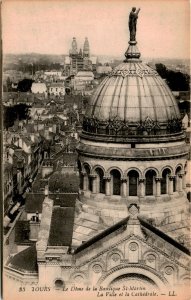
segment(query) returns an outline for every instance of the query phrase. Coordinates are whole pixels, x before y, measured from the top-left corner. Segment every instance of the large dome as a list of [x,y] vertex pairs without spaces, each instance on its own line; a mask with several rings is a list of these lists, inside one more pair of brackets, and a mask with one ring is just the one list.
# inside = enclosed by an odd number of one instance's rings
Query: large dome
[[130,45],[126,53],[127,59],[113,70],[101,83],[92,97],[87,109],[83,125],[83,132],[105,135],[131,136],[144,135],[168,135],[174,133],[181,132],[181,116],[175,98],[167,85],[157,72],[142,62],[137,55],[138,51],[135,45]]
[[162,78],[158,74],[158,73],[149,67],[142,63],[131,62],[129,63],[123,63],[116,67],[112,73],[106,78],[102,82],[92,98],[90,105],[87,111],[87,116],[96,118],[99,120],[108,120],[116,117],[123,121],[136,122],[144,121],[148,117],[154,121],[165,122],[174,118],[179,119],[180,117],[179,111],[175,100],[170,90]]

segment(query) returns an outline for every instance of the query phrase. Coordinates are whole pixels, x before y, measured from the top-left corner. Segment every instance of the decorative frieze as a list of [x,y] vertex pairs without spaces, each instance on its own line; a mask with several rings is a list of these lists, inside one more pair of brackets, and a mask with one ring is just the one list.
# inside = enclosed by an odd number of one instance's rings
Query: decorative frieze
[[154,120],[149,116],[137,123],[137,122],[133,123],[133,122],[129,123],[129,122],[125,120],[121,120],[117,115],[107,120],[103,120],[99,119],[99,121],[95,116],[89,117],[85,116],[83,120],[83,128],[84,132],[86,132],[98,134],[102,134],[112,136],[139,136],[148,134],[149,135],[160,135],[181,132],[182,128],[182,123],[180,119],[175,119],[169,120],[166,124],[157,122],[159,121]]
[[140,68],[134,69],[130,69],[120,70],[116,68],[116,69],[113,70],[109,75],[109,77],[114,76],[122,76],[124,78],[128,76],[137,76],[143,78],[145,76],[159,76],[157,72],[154,70],[150,68],[143,68],[145,69]]

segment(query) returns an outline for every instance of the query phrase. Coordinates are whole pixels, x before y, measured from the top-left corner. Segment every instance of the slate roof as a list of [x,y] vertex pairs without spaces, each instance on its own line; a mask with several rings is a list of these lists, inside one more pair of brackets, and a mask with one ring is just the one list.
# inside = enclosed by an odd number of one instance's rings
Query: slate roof
[[79,189],[79,175],[75,173],[62,173],[57,171],[50,177],[49,184],[49,190],[54,193],[56,190],[60,190],[61,193],[78,193]]
[[76,253],[80,252],[85,249],[92,245],[103,238],[121,228],[123,228],[125,229],[127,225],[127,220],[128,222],[129,217],[126,218],[122,220],[110,227],[106,229],[100,233],[90,239],[82,244],[78,247],[76,249],[74,253],[76,254]]
[[35,244],[31,246],[15,255],[11,260],[11,262],[7,265],[9,266],[20,271],[33,273],[37,273],[38,272],[37,257],[36,245]]
[[4,172],[7,170],[11,170],[13,167],[14,166],[10,163],[6,161],[4,164]]
[[62,160],[64,164],[69,165],[75,165],[76,163],[77,157],[77,153],[63,153],[63,160]]
[[175,240],[173,239],[169,236],[157,228],[148,223],[144,220],[139,217],[138,218],[139,220],[141,225],[147,229],[148,229],[158,236],[166,241],[172,245],[188,255],[190,255],[191,254],[189,250],[189,249],[186,248],[186,247],[179,243]]
[[[28,213],[36,213],[37,210],[40,213],[42,213],[42,205],[45,197],[44,193],[28,193],[26,196],[25,207],[25,211]],[[73,194],[59,193],[50,193],[50,198],[54,200],[54,205],[58,205],[62,207],[75,207],[75,203],[78,196],[78,194],[77,193]]]
[[31,244],[31,240],[30,242],[28,238],[26,238],[27,236],[26,232],[29,232],[30,230],[30,228],[29,221],[24,220],[20,220],[16,222],[15,229],[15,243],[19,244],[23,244],[24,242],[24,244],[29,243]]
[[75,213],[74,207],[55,207],[54,206],[51,220],[51,224],[49,238],[48,245],[51,246],[70,246],[72,242],[72,237],[74,221],[74,211]]
[[54,87],[63,87],[64,89],[64,84],[63,83],[53,82],[55,83],[51,83],[49,87],[49,88]]
[[93,72],[89,71],[79,71],[76,76],[77,77],[93,77],[94,79],[94,75]]
[[[80,252],[85,249],[92,245],[96,242],[102,239],[108,235],[116,231],[121,228],[122,229],[129,225],[128,224],[129,217],[128,217],[108,228],[100,233],[89,240],[80,245],[75,251],[74,253],[76,254],[76,253]],[[155,227],[138,217],[140,224],[142,227],[147,229],[155,234],[164,240],[169,243],[183,252],[188,255],[190,255],[190,251],[184,246],[173,239],[157,228]]]

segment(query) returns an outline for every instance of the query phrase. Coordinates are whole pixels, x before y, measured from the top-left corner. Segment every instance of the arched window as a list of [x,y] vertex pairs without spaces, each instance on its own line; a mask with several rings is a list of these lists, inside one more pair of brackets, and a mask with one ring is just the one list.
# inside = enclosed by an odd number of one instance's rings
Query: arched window
[[165,169],[162,173],[161,186],[161,194],[168,194],[168,182],[169,178],[168,177],[170,174],[171,173],[169,169]]
[[112,170],[110,174],[111,174],[112,181],[113,185],[113,195],[120,195],[121,193],[121,175],[119,171],[117,170]]
[[97,182],[98,190],[97,188],[98,193],[103,193],[104,195],[105,191],[105,186],[104,173],[102,169],[100,168],[96,168],[96,171],[95,169],[97,176]]
[[156,175],[156,172],[154,170],[151,170],[147,171],[145,176],[146,180],[146,194],[147,196],[155,194],[154,193],[154,186],[155,182],[154,179]]
[[137,171],[133,170],[128,173],[129,181],[129,196],[137,196],[138,192],[138,179],[139,175]]
[[61,279],[57,279],[54,284],[55,284],[55,289],[63,289],[64,287],[64,281]]

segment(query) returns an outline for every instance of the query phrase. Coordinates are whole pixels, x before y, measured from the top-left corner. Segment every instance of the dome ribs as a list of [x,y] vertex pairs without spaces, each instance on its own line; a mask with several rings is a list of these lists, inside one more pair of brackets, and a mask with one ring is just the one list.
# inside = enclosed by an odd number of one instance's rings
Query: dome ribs
[[[166,116],[165,120],[166,119],[169,119],[170,118],[169,114],[170,115],[168,108],[167,110],[168,105],[167,105],[165,96],[166,96],[164,92],[164,90],[163,90],[161,85],[157,85],[156,83],[156,85],[159,91],[159,94],[161,98],[163,101],[164,107],[163,111],[165,112]],[[155,80],[157,84],[157,80],[155,78]]]
[[157,115],[156,111],[155,100],[151,90],[150,83],[149,85],[150,81],[149,83],[148,79],[146,75],[144,78],[147,83],[148,89],[149,89],[150,97],[152,101],[153,104],[152,107],[151,106],[149,110],[151,110],[151,108],[152,108],[154,115],[153,117],[152,115],[152,117],[148,115],[148,118],[149,116],[152,120],[154,116],[154,121],[157,121]]
[[115,110],[115,106],[114,105],[115,101],[116,91],[118,87],[118,84],[121,78],[120,75],[118,78],[117,76],[116,82],[117,80],[117,84],[115,86],[114,90],[113,95],[111,95],[110,111],[109,112],[109,119],[113,119],[113,118],[117,117],[117,113],[113,113],[113,110]]
[[139,81],[141,81],[141,79],[137,77],[136,78],[138,90],[138,97],[140,110],[139,111],[140,115],[139,119],[140,117],[140,122],[142,122],[143,116],[142,117],[143,114],[142,109],[141,98],[141,94]]
[[119,92],[117,97],[118,97],[117,113],[117,116],[119,116],[120,120],[124,120],[124,116],[122,116],[121,109],[125,110],[124,109],[123,105],[121,105],[121,99],[122,93],[122,89],[125,78],[121,78],[121,83],[119,87]]
[[[99,106],[101,107],[102,101],[103,101],[104,93],[103,91],[107,91],[106,90],[110,83],[110,79],[109,81],[106,80],[103,85],[102,84],[100,91],[99,89],[99,93],[95,102],[94,101],[92,112],[92,116],[94,116],[95,110],[97,106]],[[102,95],[102,99],[100,101],[100,99]],[[100,105],[99,104],[98,102],[101,102]]]
[[[170,112],[171,118],[168,119],[176,118],[180,119],[180,116],[176,102],[176,101],[170,90],[168,86],[164,81],[162,85],[161,86],[161,87],[163,90],[166,97],[171,100],[172,105],[166,105],[167,108],[173,108],[174,110],[174,114],[172,114],[172,111]],[[158,77],[160,78],[160,81],[162,81],[162,78]]]
[[126,101],[124,101],[124,120],[127,122],[128,121],[127,116],[127,111],[128,107],[127,109],[128,94],[128,87],[129,87],[128,83],[129,77],[126,77],[126,84],[127,82],[126,87],[126,92],[124,96],[126,99]]

